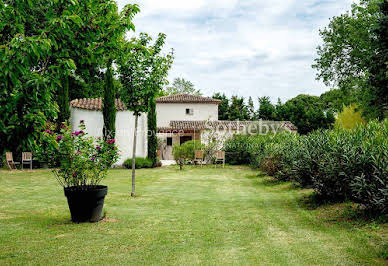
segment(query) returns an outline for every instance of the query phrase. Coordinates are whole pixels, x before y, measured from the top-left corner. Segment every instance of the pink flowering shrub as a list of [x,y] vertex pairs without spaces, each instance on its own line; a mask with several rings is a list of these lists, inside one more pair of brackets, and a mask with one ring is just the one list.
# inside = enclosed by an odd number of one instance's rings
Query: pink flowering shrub
[[87,136],[84,124],[82,120],[80,125],[81,131],[72,132],[68,125],[63,124],[60,134],[56,134],[50,131],[46,131],[42,134],[51,139],[54,144],[51,152],[52,156],[52,161],[59,163],[59,167],[52,170],[60,184],[64,187],[78,187],[95,186],[99,185],[102,179],[106,177],[108,169],[118,160],[118,150],[113,139],[105,141],[100,138],[95,138]]

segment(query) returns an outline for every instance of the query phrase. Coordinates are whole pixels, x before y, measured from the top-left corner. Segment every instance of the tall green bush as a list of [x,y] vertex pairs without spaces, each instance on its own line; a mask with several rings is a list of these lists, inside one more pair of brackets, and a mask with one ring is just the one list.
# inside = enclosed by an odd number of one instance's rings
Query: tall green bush
[[250,158],[251,156],[248,150],[250,141],[251,140],[249,136],[241,135],[233,135],[231,138],[226,140],[224,147],[225,151],[226,161],[231,165],[245,165],[250,164]]
[[148,158],[153,162],[153,166],[156,166],[157,160],[157,149],[158,143],[157,134],[157,130],[156,109],[156,102],[155,98],[149,102],[149,111],[147,115],[148,135],[148,144],[147,142],[148,148]]
[[117,112],[115,104],[115,89],[113,81],[113,75],[112,62],[109,62],[105,75],[104,93],[103,104],[103,114],[104,124],[103,133],[104,139],[115,139],[115,132],[116,112]]

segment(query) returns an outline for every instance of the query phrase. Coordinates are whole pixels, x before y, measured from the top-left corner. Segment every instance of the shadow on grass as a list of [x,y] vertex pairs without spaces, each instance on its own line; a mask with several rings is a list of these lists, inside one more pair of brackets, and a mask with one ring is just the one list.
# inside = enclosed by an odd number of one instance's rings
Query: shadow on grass
[[324,198],[318,194],[313,192],[311,194],[303,196],[299,199],[299,206],[308,210],[318,210],[323,218],[327,221],[338,222],[343,222],[355,224],[364,225],[374,223],[383,224],[388,222],[388,217],[376,214],[364,208],[360,205],[356,203],[350,201],[336,200],[328,200]]

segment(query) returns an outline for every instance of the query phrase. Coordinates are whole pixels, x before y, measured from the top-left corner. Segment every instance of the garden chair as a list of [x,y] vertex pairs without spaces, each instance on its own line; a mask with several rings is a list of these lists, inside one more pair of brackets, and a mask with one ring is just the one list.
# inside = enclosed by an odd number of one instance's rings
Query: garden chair
[[195,151],[195,154],[194,163],[200,163],[200,164],[202,168],[204,157],[204,151],[200,150],[196,150],[198,151]]
[[217,164],[218,162],[222,162],[222,166],[224,169],[225,165],[225,152],[223,151],[217,151],[216,153],[215,168],[217,168]]
[[23,169],[24,164],[29,164],[30,166],[30,170],[32,170],[32,162],[33,164],[32,156],[32,152],[23,152],[22,155],[22,171]]
[[6,152],[6,160],[9,170],[15,170],[18,168],[15,166],[20,164],[20,162],[16,162],[13,160],[13,156],[12,152]]

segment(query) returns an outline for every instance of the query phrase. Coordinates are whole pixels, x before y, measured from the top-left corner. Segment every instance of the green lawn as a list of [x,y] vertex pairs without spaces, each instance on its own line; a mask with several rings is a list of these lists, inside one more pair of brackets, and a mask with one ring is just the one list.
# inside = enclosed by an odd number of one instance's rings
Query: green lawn
[[258,172],[242,167],[228,167],[224,169],[187,167],[182,173],[175,167],[138,170],[137,199],[129,198],[130,170],[112,170],[104,183],[110,187],[105,203],[107,217],[104,221],[94,224],[72,224],[63,192],[50,171],[16,172],[0,171],[0,264],[128,264],[173,264],[177,265],[196,264],[213,265],[217,264],[256,265],[280,264],[285,265],[322,265],[387,264],[383,257],[387,247],[387,225],[368,222],[350,221],[343,216],[344,204],[321,207],[313,210],[306,207],[302,200],[311,191],[298,189],[287,183],[278,184],[268,177],[258,176]]

